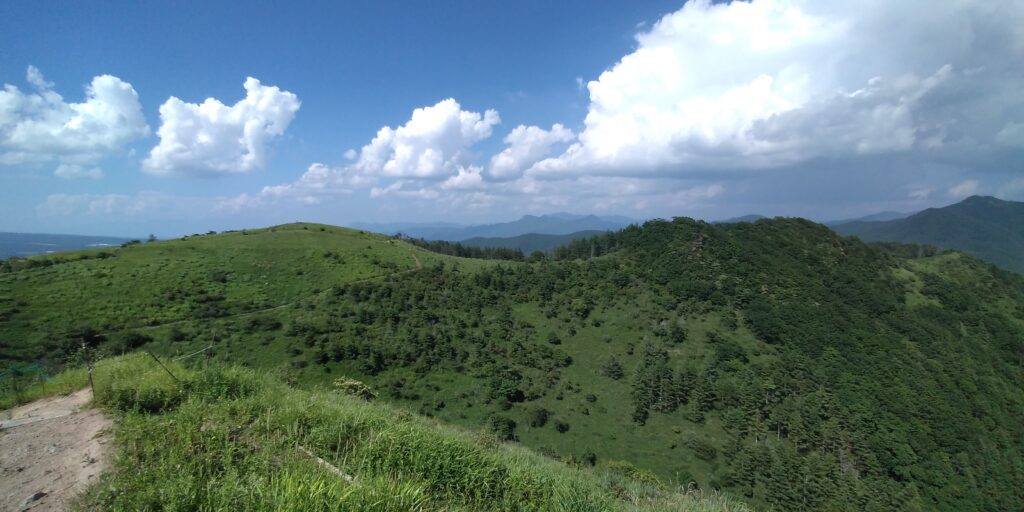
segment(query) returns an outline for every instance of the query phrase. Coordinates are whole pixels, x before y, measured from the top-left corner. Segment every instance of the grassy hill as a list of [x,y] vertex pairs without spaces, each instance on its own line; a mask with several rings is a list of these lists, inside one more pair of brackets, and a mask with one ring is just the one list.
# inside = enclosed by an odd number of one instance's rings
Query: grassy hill
[[[127,247],[104,259],[91,251],[50,264],[21,262],[0,274],[0,289],[8,316],[0,325],[3,356],[23,361],[42,354],[56,361],[78,342],[83,325],[95,331],[88,341],[107,353],[143,348],[173,357],[208,348],[209,364],[240,364],[272,373],[287,385],[314,390],[342,377],[357,379],[394,406],[510,440],[575,465],[598,466],[624,459],[669,484],[721,489],[756,506],[784,510],[1007,510],[1019,505],[1024,484],[1024,428],[1018,418],[1024,407],[1024,279],[959,253],[870,246],[799,218],[716,225],[676,218],[572,243],[552,259],[529,263],[456,259],[429,253],[394,239],[326,226],[296,225]],[[146,290],[179,290],[153,298]],[[217,314],[202,314],[210,304],[221,304]]]
[[[188,237],[181,239],[71,252],[0,263],[0,359],[31,360],[64,357],[79,344],[82,336],[115,339],[129,331],[146,336],[155,327],[186,324],[201,325],[222,318],[238,318],[256,312],[288,307],[301,299],[309,299],[336,285],[400,273],[440,259],[438,255],[381,235],[315,224],[292,224],[270,228]],[[465,266],[481,265],[475,260],[462,260]]]
[[863,240],[923,244],[955,249],[971,254],[1007,269],[1024,273],[1024,203],[1000,200],[992,197],[973,196],[959,203],[941,208],[931,208],[905,218],[880,222],[853,222],[836,225],[832,228],[843,234],[857,236]]
[[556,248],[580,239],[593,237],[604,233],[606,231],[585,230],[563,235],[556,235],[532,233],[511,237],[476,237],[463,240],[461,244],[467,246],[486,248],[492,248],[496,247],[518,249],[526,256],[536,251],[549,252]]
[[[94,367],[95,402],[116,418],[114,467],[72,504],[72,510],[156,510],[453,511],[644,511],[741,512],[749,509],[742,503],[716,493],[671,489],[636,467],[620,461],[593,468],[567,465],[516,446],[374,402],[358,382],[342,380],[336,385],[305,391],[286,385],[273,375],[232,366],[164,361],[161,367],[145,353],[103,359]],[[61,384],[49,392],[84,387],[84,373],[74,370],[55,377]]]

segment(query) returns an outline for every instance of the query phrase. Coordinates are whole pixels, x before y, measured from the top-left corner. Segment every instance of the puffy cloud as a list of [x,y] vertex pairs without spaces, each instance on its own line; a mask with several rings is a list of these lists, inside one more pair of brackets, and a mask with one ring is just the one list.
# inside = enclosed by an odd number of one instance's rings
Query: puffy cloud
[[104,176],[103,172],[100,168],[94,167],[87,168],[83,166],[75,164],[61,163],[54,171],[55,176],[67,179],[85,178],[96,179],[100,179]]
[[372,181],[351,167],[333,167],[320,163],[313,163],[297,181],[291,184],[264,187],[259,195],[266,197],[296,197],[307,203],[319,202],[318,197],[325,196],[350,193],[353,188],[368,185]]
[[154,174],[191,173],[217,175],[248,172],[265,165],[267,147],[271,141],[284,133],[300,107],[297,95],[274,86],[264,86],[258,80],[249,76],[244,83],[247,96],[230,107],[211,97],[199,104],[185,102],[175,97],[169,98],[160,108],[161,125],[157,132],[160,140],[143,163],[143,170]]
[[304,204],[319,204],[323,198],[335,197],[352,193],[354,189],[367,186],[373,182],[372,178],[364,175],[352,166],[333,167],[322,163],[313,163],[294,183],[266,186],[255,194],[244,193],[233,197],[218,198],[214,207],[215,211],[235,212],[248,208],[259,207],[276,200],[291,199]]
[[728,169],[774,168],[820,159],[853,159],[879,154],[913,153],[936,159],[984,159],[993,143],[1011,146],[1020,140],[1017,128],[1024,113],[1024,68],[1010,63],[1024,62],[1024,4],[1010,0],[966,0],[943,4],[942,10],[925,0],[890,2],[879,0],[757,0],[727,3],[693,0],[637,36],[637,49],[587,85],[591,99],[580,140],[561,156],[538,163],[532,171],[539,175],[568,173],[641,174],[680,174]]
[[951,197],[961,199],[976,194],[979,188],[979,184],[976,180],[968,179],[950,188],[947,193]]
[[482,175],[482,168],[476,166],[472,166],[467,168],[460,168],[456,175],[450,177],[441,184],[441,188],[447,190],[471,190],[483,188],[484,182]]
[[482,114],[463,110],[458,102],[450,98],[431,106],[415,109],[409,121],[398,128],[382,127],[371,142],[362,148],[354,167],[367,174],[399,178],[441,178],[453,174],[470,156],[468,150],[474,144],[490,136],[494,126],[500,123],[500,117],[495,110],[487,110]]
[[549,131],[539,127],[519,125],[508,134],[503,141],[509,146],[492,158],[489,172],[491,176],[497,179],[502,179],[518,177],[521,172],[543,158],[548,156],[555,144],[571,141],[574,137],[573,132],[560,124],[554,124]]
[[476,143],[490,136],[494,126],[501,121],[495,110],[486,110],[484,114],[464,110],[455,99],[446,99],[432,106],[415,109],[408,122],[398,128],[382,127],[371,141],[358,152],[349,149],[343,154],[350,163],[340,166],[331,166],[319,163],[312,164],[295,182],[265,187],[257,194],[245,194],[220,200],[220,207],[226,211],[236,211],[243,208],[260,206],[272,200],[290,199],[307,204],[318,204],[323,198],[348,194],[358,188],[370,188],[370,197],[396,197],[434,199],[440,196],[440,191],[474,190],[484,187],[482,167],[462,164],[471,160],[470,148]]
[[68,103],[53,89],[54,84],[46,80],[40,71],[29,65],[26,80],[33,88],[34,92],[23,92],[15,86],[6,83],[0,93],[0,164],[19,164],[32,162],[57,161],[82,163],[92,161],[122,151],[126,144],[149,133],[149,128],[143,115],[137,94],[131,84],[111,75],[96,76],[86,88],[84,102]]
[[410,180],[398,180],[386,186],[380,187],[373,187],[370,191],[370,197],[375,198],[381,198],[390,196],[404,198],[432,200],[439,198],[441,194],[435,187],[429,186],[425,186],[419,182],[414,182]]
[[543,179],[523,174],[523,170],[549,155],[556,145],[574,140],[573,132],[558,123],[547,130],[536,126],[517,126],[503,139],[507,147],[489,159],[487,167],[470,163],[474,144],[490,136],[499,119],[498,113],[488,109],[484,114],[466,111],[452,98],[430,106],[416,109],[408,122],[397,128],[383,127],[371,142],[363,147],[354,161],[338,166],[314,164],[294,182],[264,187],[260,192],[219,199],[216,207],[219,211],[234,212],[282,201],[311,205],[337,199],[363,189],[372,198],[384,202],[392,201],[405,207],[416,204],[451,214],[471,209],[506,208],[511,211],[590,208],[601,211],[622,208],[635,212],[664,211],[673,208],[684,210],[696,208],[721,195],[725,189],[718,183],[702,184],[676,179],[656,179],[597,176],[572,176]]

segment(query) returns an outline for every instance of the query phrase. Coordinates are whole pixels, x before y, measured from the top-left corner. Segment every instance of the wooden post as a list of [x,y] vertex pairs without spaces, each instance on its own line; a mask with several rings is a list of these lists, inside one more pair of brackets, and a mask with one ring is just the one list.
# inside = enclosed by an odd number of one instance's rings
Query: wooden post
[[204,361],[205,364],[204,369],[209,369],[209,364],[212,357],[213,353],[212,347],[216,346],[217,341],[216,328],[213,326],[211,334],[211,345],[210,343],[211,350],[207,352]]
[[88,349],[86,341],[84,335],[82,338],[82,346],[83,356],[87,370],[88,380],[93,397],[94,401],[96,397],[92,371],[93,369],[91,363],[88,353]]

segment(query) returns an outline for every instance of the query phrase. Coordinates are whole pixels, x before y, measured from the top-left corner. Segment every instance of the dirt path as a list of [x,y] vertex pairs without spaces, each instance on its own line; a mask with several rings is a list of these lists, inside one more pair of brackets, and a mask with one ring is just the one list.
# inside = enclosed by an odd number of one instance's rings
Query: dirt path
[[77,493],[96,480],[109,463],[109,448],[111,420],[97,409],[89,407],[91,392],[87,388],[67,396],[47,398],[0,413],[0,511],[51,511],[66,510],[69,502]]

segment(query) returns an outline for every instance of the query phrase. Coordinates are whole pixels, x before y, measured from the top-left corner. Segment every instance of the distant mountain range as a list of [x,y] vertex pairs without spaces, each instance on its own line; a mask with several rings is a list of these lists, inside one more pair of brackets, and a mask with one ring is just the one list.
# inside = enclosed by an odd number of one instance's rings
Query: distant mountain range
[[[908,217],[914,213],[886,211],[855,218],[822,222],[829,227],[856,222],[889,221]],[[769,218],[763,215],[757,214],[750,214],[742,216],[712,222],[716,224],[725,224],[749,222],[755,222],[759,220]]]
[[832,229],[843,234],[856,236],[866,241],[886,241],[924,244],[963,251],[1010,270],[1024,273],[1024,203],[1001,200],[993,197],[973,196],[959,203],[940,208],[930,208],[904,218],[884,221],[858,221],[832,225]]
[[430,240],[461,241],[477,238],[500,238],[517,237],[523,235],[568,235],[584,231],[602,231],[617,230],[637,222],[636,220],[619,216],[576,215],[562,212],[537,216],[533,215],[526,215],[515,221],[491,224],[465,226],[441,223],[427,224],[403,224],[399,223],[381,224],[355,224],[355,228],[387,234],[401,233],[410,237]]
[[563,235],[542,234],[532,233],[510,237],[476,237],[460,241],[461,244],[474,247],[489,248],[495,247],[520,249],[524,255],[529,255],[536,251],[547,252],[581,238],[588,238],[607,232],[603,230],[585,230]]
[[914,212],[907,212],[885,211],[856,218],[839,220],[824,222],[825,225],[830,227],[857,222],[875,222],[896,220],[906,218],[914,214]]
[[728,224],[748,222],[755,222],[758,220],[768,218],[764,216],[757,214],[751,214],[727,219],[711,222],[717,224]]
[[13,233],[0,232],[0,260],[12,257],[24,257],[63,251],[84,249],[92,247],[117,246],[129,240],[128,238],[113,237],[51,234]]

